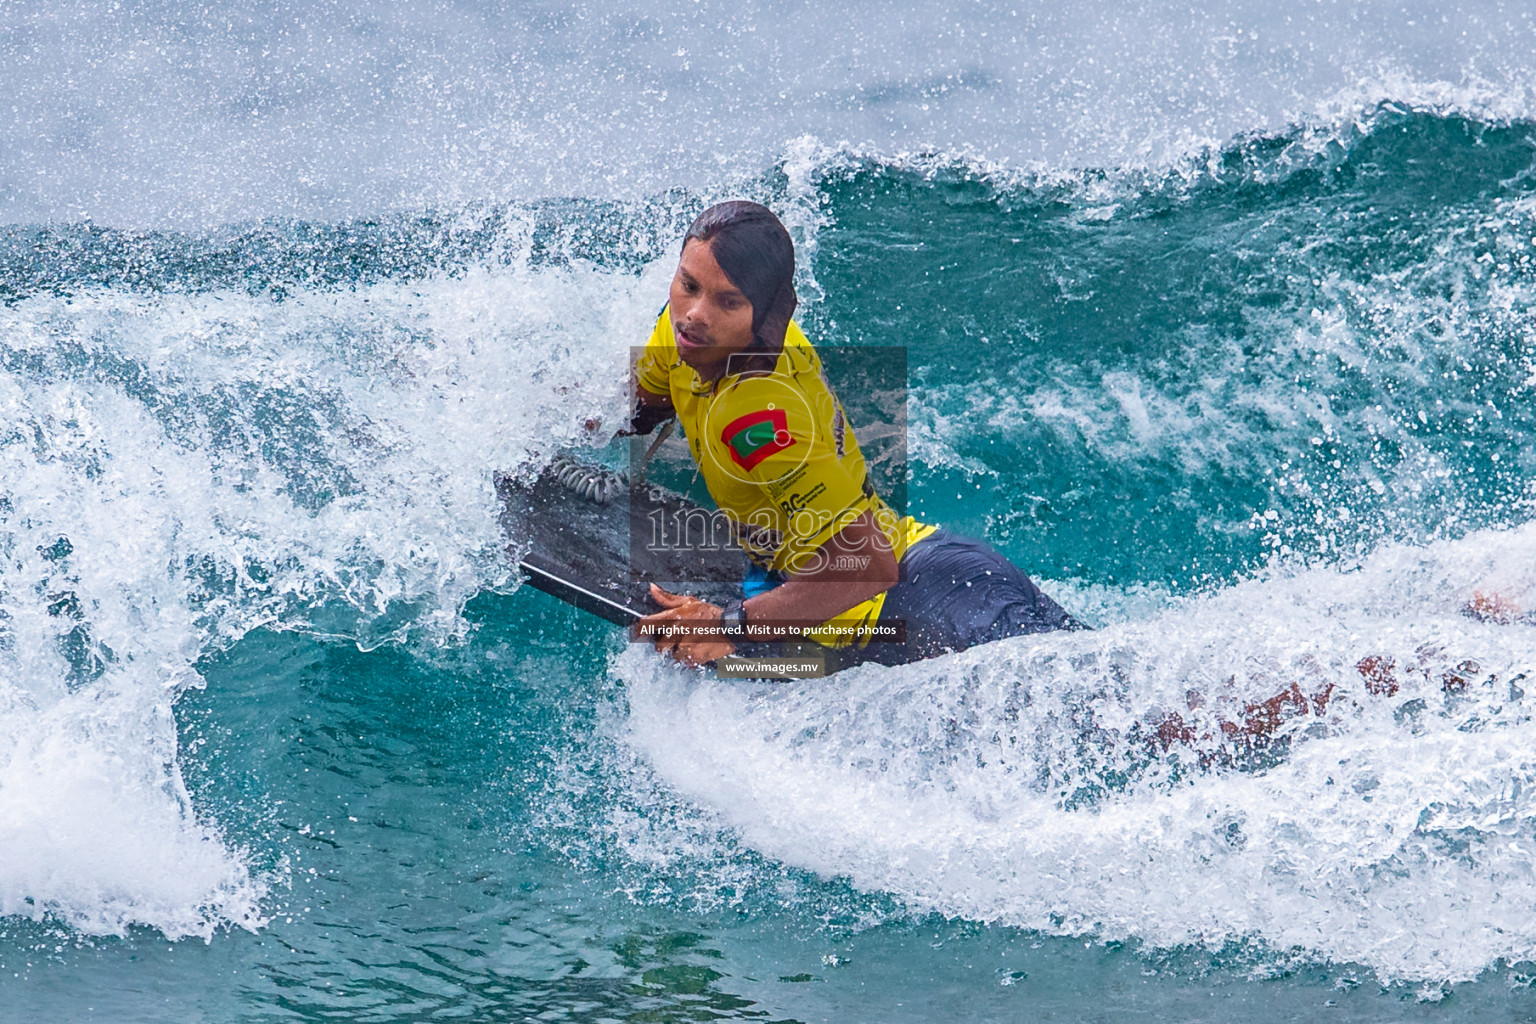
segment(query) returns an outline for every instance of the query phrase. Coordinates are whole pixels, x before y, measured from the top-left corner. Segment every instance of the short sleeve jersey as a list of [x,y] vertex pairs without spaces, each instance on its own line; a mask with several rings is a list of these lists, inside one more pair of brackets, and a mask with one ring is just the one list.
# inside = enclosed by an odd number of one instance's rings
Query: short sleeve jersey
[[[789,573],[811,571],[825,555],[818,550],[842,528],[868,511],[890,541],[899,561],[908,547],[935,529],[893,512],[868,484],[864,457],[842,408],[828,384],[819,357],[798,325],[791,322],[773,373],[727,375],[711,385],[680,359],[668,310],[664,308],[636,367],[639,384],[653,393],[668,394],[712,498],[727,515],[750,559],[762,568]],[[828,625],[876,620],[884,594],[833,619]]]

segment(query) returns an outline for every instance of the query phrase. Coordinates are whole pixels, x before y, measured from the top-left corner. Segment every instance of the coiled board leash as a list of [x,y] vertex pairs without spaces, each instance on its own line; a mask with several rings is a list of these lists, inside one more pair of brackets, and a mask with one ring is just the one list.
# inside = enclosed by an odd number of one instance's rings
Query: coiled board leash
[[[572,456],[560,455],[551,462],[546,472],[551,479],[584,498],[603,506],[630,487],[630,479],[627,473],[584,462]],[[646,465],[661,445],[671,434],[676,424],[675,418],[666,422],[645,452],[636,471],[634,483],[643,485]]]

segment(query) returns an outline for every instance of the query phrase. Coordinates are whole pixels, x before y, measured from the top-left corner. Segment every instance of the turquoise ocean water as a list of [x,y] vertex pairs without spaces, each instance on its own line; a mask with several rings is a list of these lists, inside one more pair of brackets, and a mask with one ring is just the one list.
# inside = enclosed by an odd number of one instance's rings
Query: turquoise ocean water
[[[1536,135],[1523,66],[1531,25],[1498,5],[1434,14],[1328,6],[1294,18],[1253,6],[1193,25],[1186,10],[1106,7],[1087,17],[992,6],[847,22],[810,8],[727,13],[704,4],[620,14],[582,8],[259,8],[251,15],[26,6],[3,38],[13,105],[0,181],[0,1020],[1514,1021],[1536,1017],[1536,625],[1479,623],[1460,612],[1476,586],[1536,597]],[[993,543],[1096,630],[1020,639],[917,665],[786,684],[727,683],[673,669],[597,622],[519,584],[495,518],[494,471],[535,472],[562,449],[616,456],[582,421],[621,418],[625,360],[662,303],[681,229],[709,201],[741,194],[773,204],[801,246],[801,323],[827,345],[906,347],[909,381],[905,483],[911,512]],[[1223,738],[1217,722],[1294,685],[1334,697],[1258,748]],[[856,427],[890,406],[848,359],[830,369]],[[1155,725],[1176,710],[1195,737],[1164,748]],[[1356,665],[1390,658],[1398,688],[1385,694]]]

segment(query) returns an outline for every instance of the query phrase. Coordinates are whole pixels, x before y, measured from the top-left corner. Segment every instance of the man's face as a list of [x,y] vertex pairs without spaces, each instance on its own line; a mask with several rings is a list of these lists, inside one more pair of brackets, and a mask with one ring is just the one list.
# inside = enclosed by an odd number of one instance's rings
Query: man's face
[[670,312],[680,359],[707,379],[719,376],[728,357],[747,348],[752,340],[753,309],[747,297],[735,287],[716,262],[710,243],[694,239],[686,242],[670,291]]

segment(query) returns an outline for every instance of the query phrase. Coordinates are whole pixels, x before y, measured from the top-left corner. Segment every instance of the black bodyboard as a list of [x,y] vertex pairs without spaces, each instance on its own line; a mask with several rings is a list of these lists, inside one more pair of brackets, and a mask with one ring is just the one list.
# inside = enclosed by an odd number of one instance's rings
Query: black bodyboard
[[648,595],[652,581],[674,592],[690,593],[719,605],[741,597],[740,583],[747,568],[746,557],[729,537],[719,513],[708,510],[671,491],[648,483],[621,487],[607,502],[599,503],[569,488],[548,471],[530,486],[503,475],[496,482],[502,510],[502,525],[529,585],[607,621],[624,626],[661,609]]

